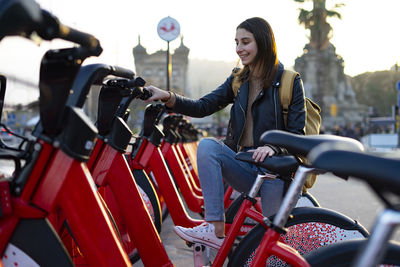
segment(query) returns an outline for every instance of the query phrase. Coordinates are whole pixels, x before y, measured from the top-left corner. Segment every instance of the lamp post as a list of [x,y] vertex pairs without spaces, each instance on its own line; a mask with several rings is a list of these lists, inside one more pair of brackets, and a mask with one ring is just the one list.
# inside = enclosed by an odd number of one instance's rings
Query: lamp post
[[167,41],[166,63],[166,77],[167,91],[170,91],[170,80],[172,68],[171,59],[169,48],[170,47],[169,43],[178,37],[180,33],[180,26],[178,22],[173,18],[168,16],[160,20],[157,27],[157,31],[160,38],[166,41]]

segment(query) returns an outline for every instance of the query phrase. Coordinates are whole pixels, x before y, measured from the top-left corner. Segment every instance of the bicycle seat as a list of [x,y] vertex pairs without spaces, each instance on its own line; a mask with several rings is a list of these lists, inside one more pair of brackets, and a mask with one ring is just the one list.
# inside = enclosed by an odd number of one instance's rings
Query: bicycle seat
[[236,154],[235,158],[239,160],[255,164],[268,170],[279,174],[283,177],[289,176],[298,169],[299,163],[294,156],[287,155],[281,156],[266,157],[263,162],[255,162],[252,158],[252,152],[240,152]]
[[341,145],[336,144],[322,144],[311,151],[308,158],[314,167],[323,169],[331,172],[339,176],[352,176],[366,181],[373,187],[379,191],[387,191],[395,194],[400,195],[400,178],[399,174],[400,166],[400,159],[389,158],[384,156],[355,151]]
[[341,143],[355,150],[361,151],[365,150],[363,146],[360,142],[356,140],[351,138],[338,136],[334,135],[309,135],[307,136],[295,134],[279,130],[272,130],[266,132],[262,134],[260,140],[262,144],[269,144],[284,148],[291,154],[297,156],[301,156],[306,157],[311,150],[322,143]]

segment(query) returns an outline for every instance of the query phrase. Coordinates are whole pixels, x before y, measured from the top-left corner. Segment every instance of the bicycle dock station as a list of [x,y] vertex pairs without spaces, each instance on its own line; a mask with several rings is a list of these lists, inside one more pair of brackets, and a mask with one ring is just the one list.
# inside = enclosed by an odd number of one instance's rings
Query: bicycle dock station
[[[90,34],[79,31],[62,24],[56,17],[31,0],[6,0],[0,3],[0,41],[7,36],[27,37],[34,33],[44,40],[62,39],[71,42],[74,46],[61,49],[48,49],[40,63],[39,92],[39,108],[40,118],[31,137],[15,134],[1,122],[1,129],[21,140],[18,146],[10,146],[0,138],[0,164],[3,168],[0,178],[0,267],[23,266],[138,266],[234,266],[326,266],[332,262],[360,267],[382,265],[400,266],[400,232],[394,228],[400,224],[400,209],[397,201],[400,194],[399,159],[368,152],[356,139],[329,134],[313,135],[301,135],[279,130],[268,130],[261,135],[260,144],[279,147],[286,152],[267,157],[261,162],[254,161],[252,151],[239,151],[234,159],[257,166],[257,177],[248,192],[238,192],[225,182],[223,205],[225,212],[225,237],[212,244],[205,239],[181,240],[175,227],[195,228],[205,224],[205,202],[198,173],[197,158],[198,143],[206,136],[186,117],[171,111],[165,103],[153,102],[146,106],[140,133],[135,136],[127,123],[131,114],[129,108],[134,100],[148,101],[153,95],[146,85],[146,81],[129,69],[104,63],[82,64],[88,57],[99,57],[103,50],[99,40]],[[260,190],[265,180],[285,179],[288,185],[277,213],[269,217],[262,215]],[[91,90],[99,89],[97,119],[93,122],[83,110]],[[319,174],[317,184],[306,193],[303,189],[309,174]],[[0,75],[0,113],[3,108],[7,77]]]

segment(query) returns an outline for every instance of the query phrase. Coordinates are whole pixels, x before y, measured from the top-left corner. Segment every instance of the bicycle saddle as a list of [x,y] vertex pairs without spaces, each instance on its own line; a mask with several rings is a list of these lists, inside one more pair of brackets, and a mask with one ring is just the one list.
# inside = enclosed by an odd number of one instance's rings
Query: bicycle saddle
[[266,132],[262,134],[260,140],[262,144],[269,144],[284,148],[291,154],[297,156],[307,156],[310,151],[315,147],[322,143],[341,143],[354,150],[363,151],[364,149],[363,145],[358,141],[352,138],[344,137],[333,135],[309,135],[307,136],[295,134],[279,130],[272,130]]
[[295,157],[287,155],[281,156],[266,157],[263,162],[255,162],[252,158],[252,152],[240,152],[236,154],[235,158],[239,160],[255,164],[268,170],[279,174],[283,177],[289,176],[298,169],[299,163]]
[[399,173],[400,167],[400,159],[395,159],[373,154],[369,154],[362,152],[353,150],[338,144],[322,144],[311,151],[308,158],[314,167],[323,169],[331,172],[339,176],[352,176],[366,181],[375,189],[379,191],[387,191],[395,194],[400,195],[400,177]]

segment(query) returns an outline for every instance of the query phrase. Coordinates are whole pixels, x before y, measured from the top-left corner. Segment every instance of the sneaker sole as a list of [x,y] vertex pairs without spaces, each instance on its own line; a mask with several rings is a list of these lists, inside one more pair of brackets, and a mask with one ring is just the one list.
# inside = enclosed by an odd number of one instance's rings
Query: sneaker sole
[[178,229],[174,228],[174,232],[180,237],[184,240],[189,242],[202,244],[202,245],[210,247],[214,249],[219,250],[221,246],[215,244],[210,242],[208,242],[204,240],[192,237],[187,235],[183,232]]

